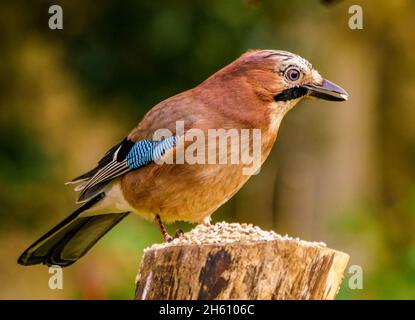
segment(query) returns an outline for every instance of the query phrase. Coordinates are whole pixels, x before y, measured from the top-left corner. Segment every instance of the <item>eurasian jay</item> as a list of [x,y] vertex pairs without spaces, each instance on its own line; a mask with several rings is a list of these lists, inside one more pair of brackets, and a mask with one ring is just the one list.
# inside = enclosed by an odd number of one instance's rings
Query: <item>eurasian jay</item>
[[[226,161],[234,155],[234,149],[226,148],[225,159],[214,156],[214,161],[188,161],[177,151],[191,147],[196,132],[208,135],[213,128],[227,133],[231,130],[256,130],[260,132],[259,152],[261,160],[252,168],[254,173],[268,156],[275,141],[281,121],[285,114],[305,97],[313,97],[333,101],[344,101],[349,96],[342,88],[321,77],[308,61],[290,52],[269,50],[255,50],[247,52],[194,88],[162,101],[152,108],[126,138],[109,150],[93,169],[69,182],[78,184],[75,190],[80,191],[78,202],[82,204],[78,209],[32,244],[18,259],[18,263],[25,265],[40,264],[67,266],[77,261],[104,235],[131,212],[157,222],[165,241],[173,239],[167,232],[162,222],[173,222],[178,220],[196,223],[209,223],[211,214],[234,195],[252,175],[245,173],[246,163],[235,161]],[[206,159],[204,152],[216,151],[220,154],[221,145],[210,145],[204,137],[197,147],[192,149],[191,154],[196,150],[202,151],[202,160]],[[254,145],[252,135],[248,139],[248,151],[252,154]],[[156,138],[161,129],[172,134]],[[178,123],[182,123],[182,132],[178,132]],[[191,139],[185,136],[193,131]],[[227,138],[224,148],[230,144]]]

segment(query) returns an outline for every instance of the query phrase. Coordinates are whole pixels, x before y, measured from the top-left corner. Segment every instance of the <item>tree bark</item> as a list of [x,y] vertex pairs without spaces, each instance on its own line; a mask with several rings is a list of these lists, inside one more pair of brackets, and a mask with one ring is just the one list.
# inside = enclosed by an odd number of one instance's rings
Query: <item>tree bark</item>
[[319,244],[292,239],[283,239],[268,241],[248,241],[223,244],[201,244],[169,245],[147,249],[144,254],[139,273],[137,277],[135,299],[197,299],[201,300],[220,299],[334,299],[339,289],[349,258],[347,254],[331,249]]

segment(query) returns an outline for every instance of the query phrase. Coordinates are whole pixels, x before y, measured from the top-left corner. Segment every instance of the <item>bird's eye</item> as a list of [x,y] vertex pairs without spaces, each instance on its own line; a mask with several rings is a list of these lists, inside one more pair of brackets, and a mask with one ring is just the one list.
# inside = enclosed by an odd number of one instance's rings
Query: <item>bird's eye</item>
[[294,67],[291,67],[286,70],[285,75],[286,78],[291,81],[295,81],[299,80],[301,74],[300,70]]

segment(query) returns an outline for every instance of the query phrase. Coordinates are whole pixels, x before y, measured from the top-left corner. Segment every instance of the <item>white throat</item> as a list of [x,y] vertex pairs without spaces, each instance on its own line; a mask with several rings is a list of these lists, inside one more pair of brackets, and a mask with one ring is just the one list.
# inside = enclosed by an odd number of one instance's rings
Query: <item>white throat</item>
[[269,108],[271,108],[269,129],[273,132],[278,131],[280,125],[282,120],[288,111],[290,110],[297,104],[302,100],[302,97],[299,98],[286,101],[282,101],[274,102],[270,103]]

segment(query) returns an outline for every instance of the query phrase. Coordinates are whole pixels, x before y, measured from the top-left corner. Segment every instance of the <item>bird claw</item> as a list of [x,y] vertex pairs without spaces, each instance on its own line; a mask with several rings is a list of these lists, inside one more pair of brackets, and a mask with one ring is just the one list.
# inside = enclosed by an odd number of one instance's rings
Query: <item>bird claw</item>
[[181,237],[184,233],[181,229],[177,229],[175,233],[174,237],[171,236],[167,233],[166,232],[163,236],[164,242],[170,242]]
[[168,234],[166,233],[167,234],[163,235],[164,242],[169,243],[167,242],[171,242],[174,238]]
[[174,239],[181,238],[179,237],[183,236],[184,233],[182,229],[177,229],[175,234]]

